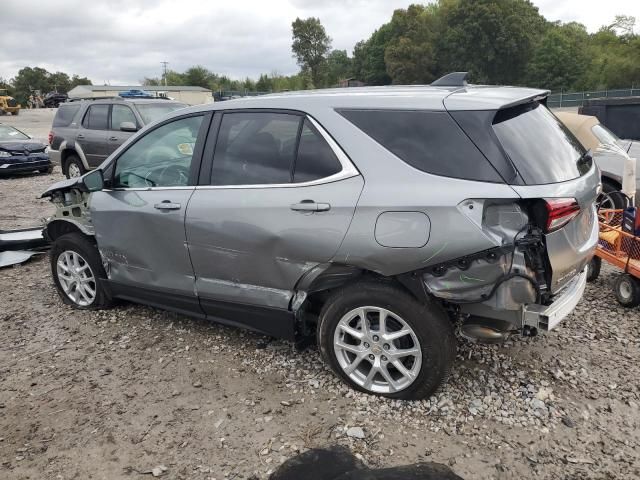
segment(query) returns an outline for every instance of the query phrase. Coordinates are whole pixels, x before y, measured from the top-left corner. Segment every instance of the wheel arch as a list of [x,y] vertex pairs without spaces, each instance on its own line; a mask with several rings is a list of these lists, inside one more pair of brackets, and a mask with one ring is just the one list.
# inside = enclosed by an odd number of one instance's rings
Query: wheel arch
[[62,168],[66,170],[66,163],[70,155],[74,155],[78,157],[83,164],[83,165],[88,171],[90,168],[85,155],[80,145],[74,142],[64,141],[60,147],[60,163]]
[[94,232],[84,225],[83,224],[72,219],[55,219],[47,224],[45,228],[45,234],[48,239],[53,242],[59,237],[68,233],[76,232],[88,237],[93,241],[95,241]]

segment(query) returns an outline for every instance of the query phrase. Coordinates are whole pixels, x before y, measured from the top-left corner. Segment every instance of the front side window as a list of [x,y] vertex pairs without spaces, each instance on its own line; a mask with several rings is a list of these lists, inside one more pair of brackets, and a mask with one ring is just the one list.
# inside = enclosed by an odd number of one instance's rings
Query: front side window
[[203,115],[178,119],[153,130],[138,140],[125,151],[116,161],[113,184],[113,188],[136,188],[182,186],[187,186],[189,181],[192,159],[203,117]]
[[122,105],[112,105],[111,122],[111,130],[120,130],[121,124],[125,122],[130,122],[137,126],[137,121],[135,116],[132,110],[128,106]]
[[291,173],[299,128],[302,117],[297,115],[276,113],[239,113],[225,113],[222,118],[213,161],[212,178],[212,185],[242,185],[279,184],[291,182]]
[[91,105],[87,111],[84,117],[82,125],[85,128],[95,130],[107,130],[108,126],[109,105]]

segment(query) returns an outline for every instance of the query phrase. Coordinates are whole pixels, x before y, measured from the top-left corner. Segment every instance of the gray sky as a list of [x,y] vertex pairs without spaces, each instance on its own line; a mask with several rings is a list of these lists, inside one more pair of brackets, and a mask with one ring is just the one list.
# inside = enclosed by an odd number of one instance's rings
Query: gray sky
[[[96,2],[81,0],[2,0],[2,29],[0,33],[0,78],[11,79],[22,66],[40,66],[50,71],[62,71],[88,77],[96,84],[107,82],[114,84],[137,83],[145,77],[160,76],[162,60],[170,62],[169,68],[180,71],[198,63],[217,73],[229,75],[233,78],[256,77],[260,74],[276,71],[282,74],[294,74],[298,69],[291,55],[291,22],[297,17],[318,16],[333,40],[333,47],[351,52],[356,41],[367,38],[379,26],[389,20],[394,9],[408,6],[417,0],[179,0],[103,0]],[[585,24],[591,32],[612,21],[616,14],[634,15],[640,20],[640,0],[608,0],[604,2],[577,0],[533,0],[548,20],[577,21]]]

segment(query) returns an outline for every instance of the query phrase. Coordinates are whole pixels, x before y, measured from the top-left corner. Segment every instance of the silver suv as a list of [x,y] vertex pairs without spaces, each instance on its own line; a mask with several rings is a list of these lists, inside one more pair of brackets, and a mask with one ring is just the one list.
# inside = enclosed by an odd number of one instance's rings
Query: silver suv
[[184,103],[155,99],[126,99],[118,97],[68,102],[60,104],[53,121],[49,137],[50,148],[49,153],[53,162],[59,164],[67,178],[78,177],[99,165],[134,133],[145,125],[175,110],[186,107]]
[[572,311],[585,289],[585,268],[598,242],[594,206],[599,186],[599,173],[583,147],[545,107],[546,90],[465,85],[455,75],[430,86],[354,88],[270,95],[184,109],[143,129],[110,156],[95,172],[51,186],[46,192],[58,208],[45,229],[52,242],[51,272],[63,301],[79,309],[102,308],[121,298],[302,342],[316,338],[323,359],[348,383],[361,391],[404,399],[425,398],[446,380],[456,353],[455,327],[467,338],[496,342],[513,333],[529,335],[552,328]]

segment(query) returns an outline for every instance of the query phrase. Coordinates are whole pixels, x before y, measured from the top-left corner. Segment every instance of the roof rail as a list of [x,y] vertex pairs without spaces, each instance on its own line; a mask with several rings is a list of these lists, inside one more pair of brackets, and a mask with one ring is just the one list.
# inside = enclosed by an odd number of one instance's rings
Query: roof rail
[[70,102],[83,101],[104,100],[110,99],[111,100],[118,100],[122,101],[126,100],[122,97],[118,96],[102,96],[98,97],[78,97],[70,98],[66,101]]
[[467,80],[468,72],[452,72],[434,81],[430,84],[431,86],[450,87],[463,87],[467,85]]

